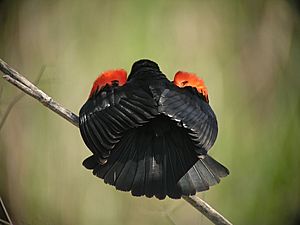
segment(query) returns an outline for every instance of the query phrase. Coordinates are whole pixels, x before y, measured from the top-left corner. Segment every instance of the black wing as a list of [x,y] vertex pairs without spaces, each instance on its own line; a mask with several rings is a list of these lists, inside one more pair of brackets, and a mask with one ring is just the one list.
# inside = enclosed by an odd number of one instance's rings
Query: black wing
[[[130,84],[126,84],[123,86],[111,86],[107,85],[99,91],[86,102],[81,109],[79,115],[79,126],[82,137],[85,143],[95,156],[96,155],[103,164],[110,155],[111,151],[120,140],[124,132],[131,128],[139,127],[157,114],[157,105],[151,96],[151,95],[141,89],[135,89],[130,86]],[[89,166],[88,158],[84,163]]]
[[185,128],[189,130],[190,137],[194,141],[196,148],[195,150],[198,155],[206,155],[208,151],[212,146],[216,139],[218,131],[218,127],[216,117],[214,113],[209,104],[204,101],[202,96],[198,93],[196,89],[190,87],[180,88],[174,85],[173,85],[162,93],[159,99],[159,106],[158,111],[164,114],[172,119],[176,121]]

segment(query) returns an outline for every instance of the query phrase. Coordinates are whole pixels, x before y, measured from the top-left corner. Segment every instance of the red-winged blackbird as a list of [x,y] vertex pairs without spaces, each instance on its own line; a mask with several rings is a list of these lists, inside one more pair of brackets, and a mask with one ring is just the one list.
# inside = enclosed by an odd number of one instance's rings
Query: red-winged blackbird
[[220,182],[220,178],[229,175],[229,170],[206,154],[216,140],[218,128],[216,117],[208,103],[208,97],[207,90],[202,80],[198,78],[193,74],[179,71],[175,76],[174,82],[170,82],[160,70],[157,64],[149,60],[139,60],[133,64],[131,71],[126,81],[126,72],[122,70],[109,71],[104,73],[95,81],[89,98],[80,111],[80,131],[86,145],[92,151],[93,155],[84,160],[83,165],[88,169],[92,169],[94,175],[104,179],[104,182],[115,186],[117,190],[130,191],[135,196],[156,197],[163,200],[166,196],[173,198],[179,198],[183,195],[193,195],[197,192],[207,190],[211,186]]

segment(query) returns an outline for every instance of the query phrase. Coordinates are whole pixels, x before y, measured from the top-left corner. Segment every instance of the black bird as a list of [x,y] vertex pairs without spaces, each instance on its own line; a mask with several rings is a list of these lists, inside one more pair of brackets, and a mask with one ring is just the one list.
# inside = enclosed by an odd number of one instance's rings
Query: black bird
[[219,183],[221,177],[226,177],[230,173],[226,168],[209,156],[207,152],[215,142],[218,130],[216,117],[208,103],[207,91],[202,80],[189,73],[181,72],[176,74],[174,82],[170,82],[160,70],[157,64],[149,60],[139,60],[133,64],[130,74],[126,80],[126,70],[115,70],[102,73],[95,81],[88,100],[80,110],[80,132],[85,143],[94,154],[83,161],[83,165],[88,169],[92,169],[94,175],[104,179],[104,182],[115,186],[117,190],[130,191],[135,196],[156,197],[163,200],[166,196],[173,198],[179,198],[183,195],[193,195],[197,192],[207,190],[210,186]]

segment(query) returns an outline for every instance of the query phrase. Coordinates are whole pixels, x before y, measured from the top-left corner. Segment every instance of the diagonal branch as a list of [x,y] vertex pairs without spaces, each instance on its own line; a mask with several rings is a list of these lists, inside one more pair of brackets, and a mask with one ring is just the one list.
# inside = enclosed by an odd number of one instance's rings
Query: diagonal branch
[[[20,89],[24,92],[36,99],[45,106],[59,115],[77,127],[78,127],[78,116],[69,110],[65,108],[55,101],[49,96],[29,81],[23,76],[12,68],[5,62],[0,58],[0,70],[4,73],[3,78]],[[217,225],[231,225],[231,223],[224,217],[205,202],[196,196],[186,196],[182,198],[189,203],[196,209],[209,219],[212,222]]]
[[195,195],[193,196],[185,196],[182,198],[191,204],[191,205],[205,216],[212,222],[215,224],[220,225],[227,225],[231,224],[226,218],[219,213],[207,203],[206,202]]
[[[23,92],[19,94],[18,94],[9,105],[6,110],[3,117],[0,122],[0,131],[3,126],[9,114],[12,109],[17,103],[20,100],[25,96],[25,93]],[[38,84],[46,68],[45,64],[44,66],[42,66],[37,78],[35,82],[33,83]],[[3,87],[1,87],[0,93],[0,97],[1,99],[2,90],[3,92]]]
[[0,60],[0,70],[4,73],[3,78],[17,87],[29,95],[36,99],[45,106],[61,116],[70,122],[74,125],[78,127],[78,116],[69,110],[63,107],[49,96],[29,81],[27,79],[12,68],[6,63],[1,59]]

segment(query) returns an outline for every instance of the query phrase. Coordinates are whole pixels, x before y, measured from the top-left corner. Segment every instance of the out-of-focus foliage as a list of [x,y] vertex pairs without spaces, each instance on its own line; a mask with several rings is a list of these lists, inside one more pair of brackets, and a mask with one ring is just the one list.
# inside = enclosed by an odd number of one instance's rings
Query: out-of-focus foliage
[[[0,56],[33,81],[43,65],[48,66],[38,86],[72,111],[78,112],[87,97],[93,81],[100,72],[108,69],[121,67],[129,70],[132,63],[139,58],[149,58],[157,62],[171,80],[177,70],[192,71],[204,78],[209,90],[210,101],[219,121],[219,135],[211,154],[230,169],[231,174],[218,185],[199,195],[221,212],[235,224],[298,224],[300,215],[300,148],[300,34],[299,9],[292,1],[261,0],[247,1],[101,1],[56,0],[52,1],[28,0],[24,1],[1,0],[0,5]],[[16,224],[207,224],[211,223],[183,201],[134,198],[128,193],[116,191],[91,174],[81,166],[81,162],[89,153],[83,142],[77,129],[29,97],[25,97],[14,107],[0,133],[0,192]],[[0,118],[11,101],[20,91],[0,79],[2,90],[0,98]]]

